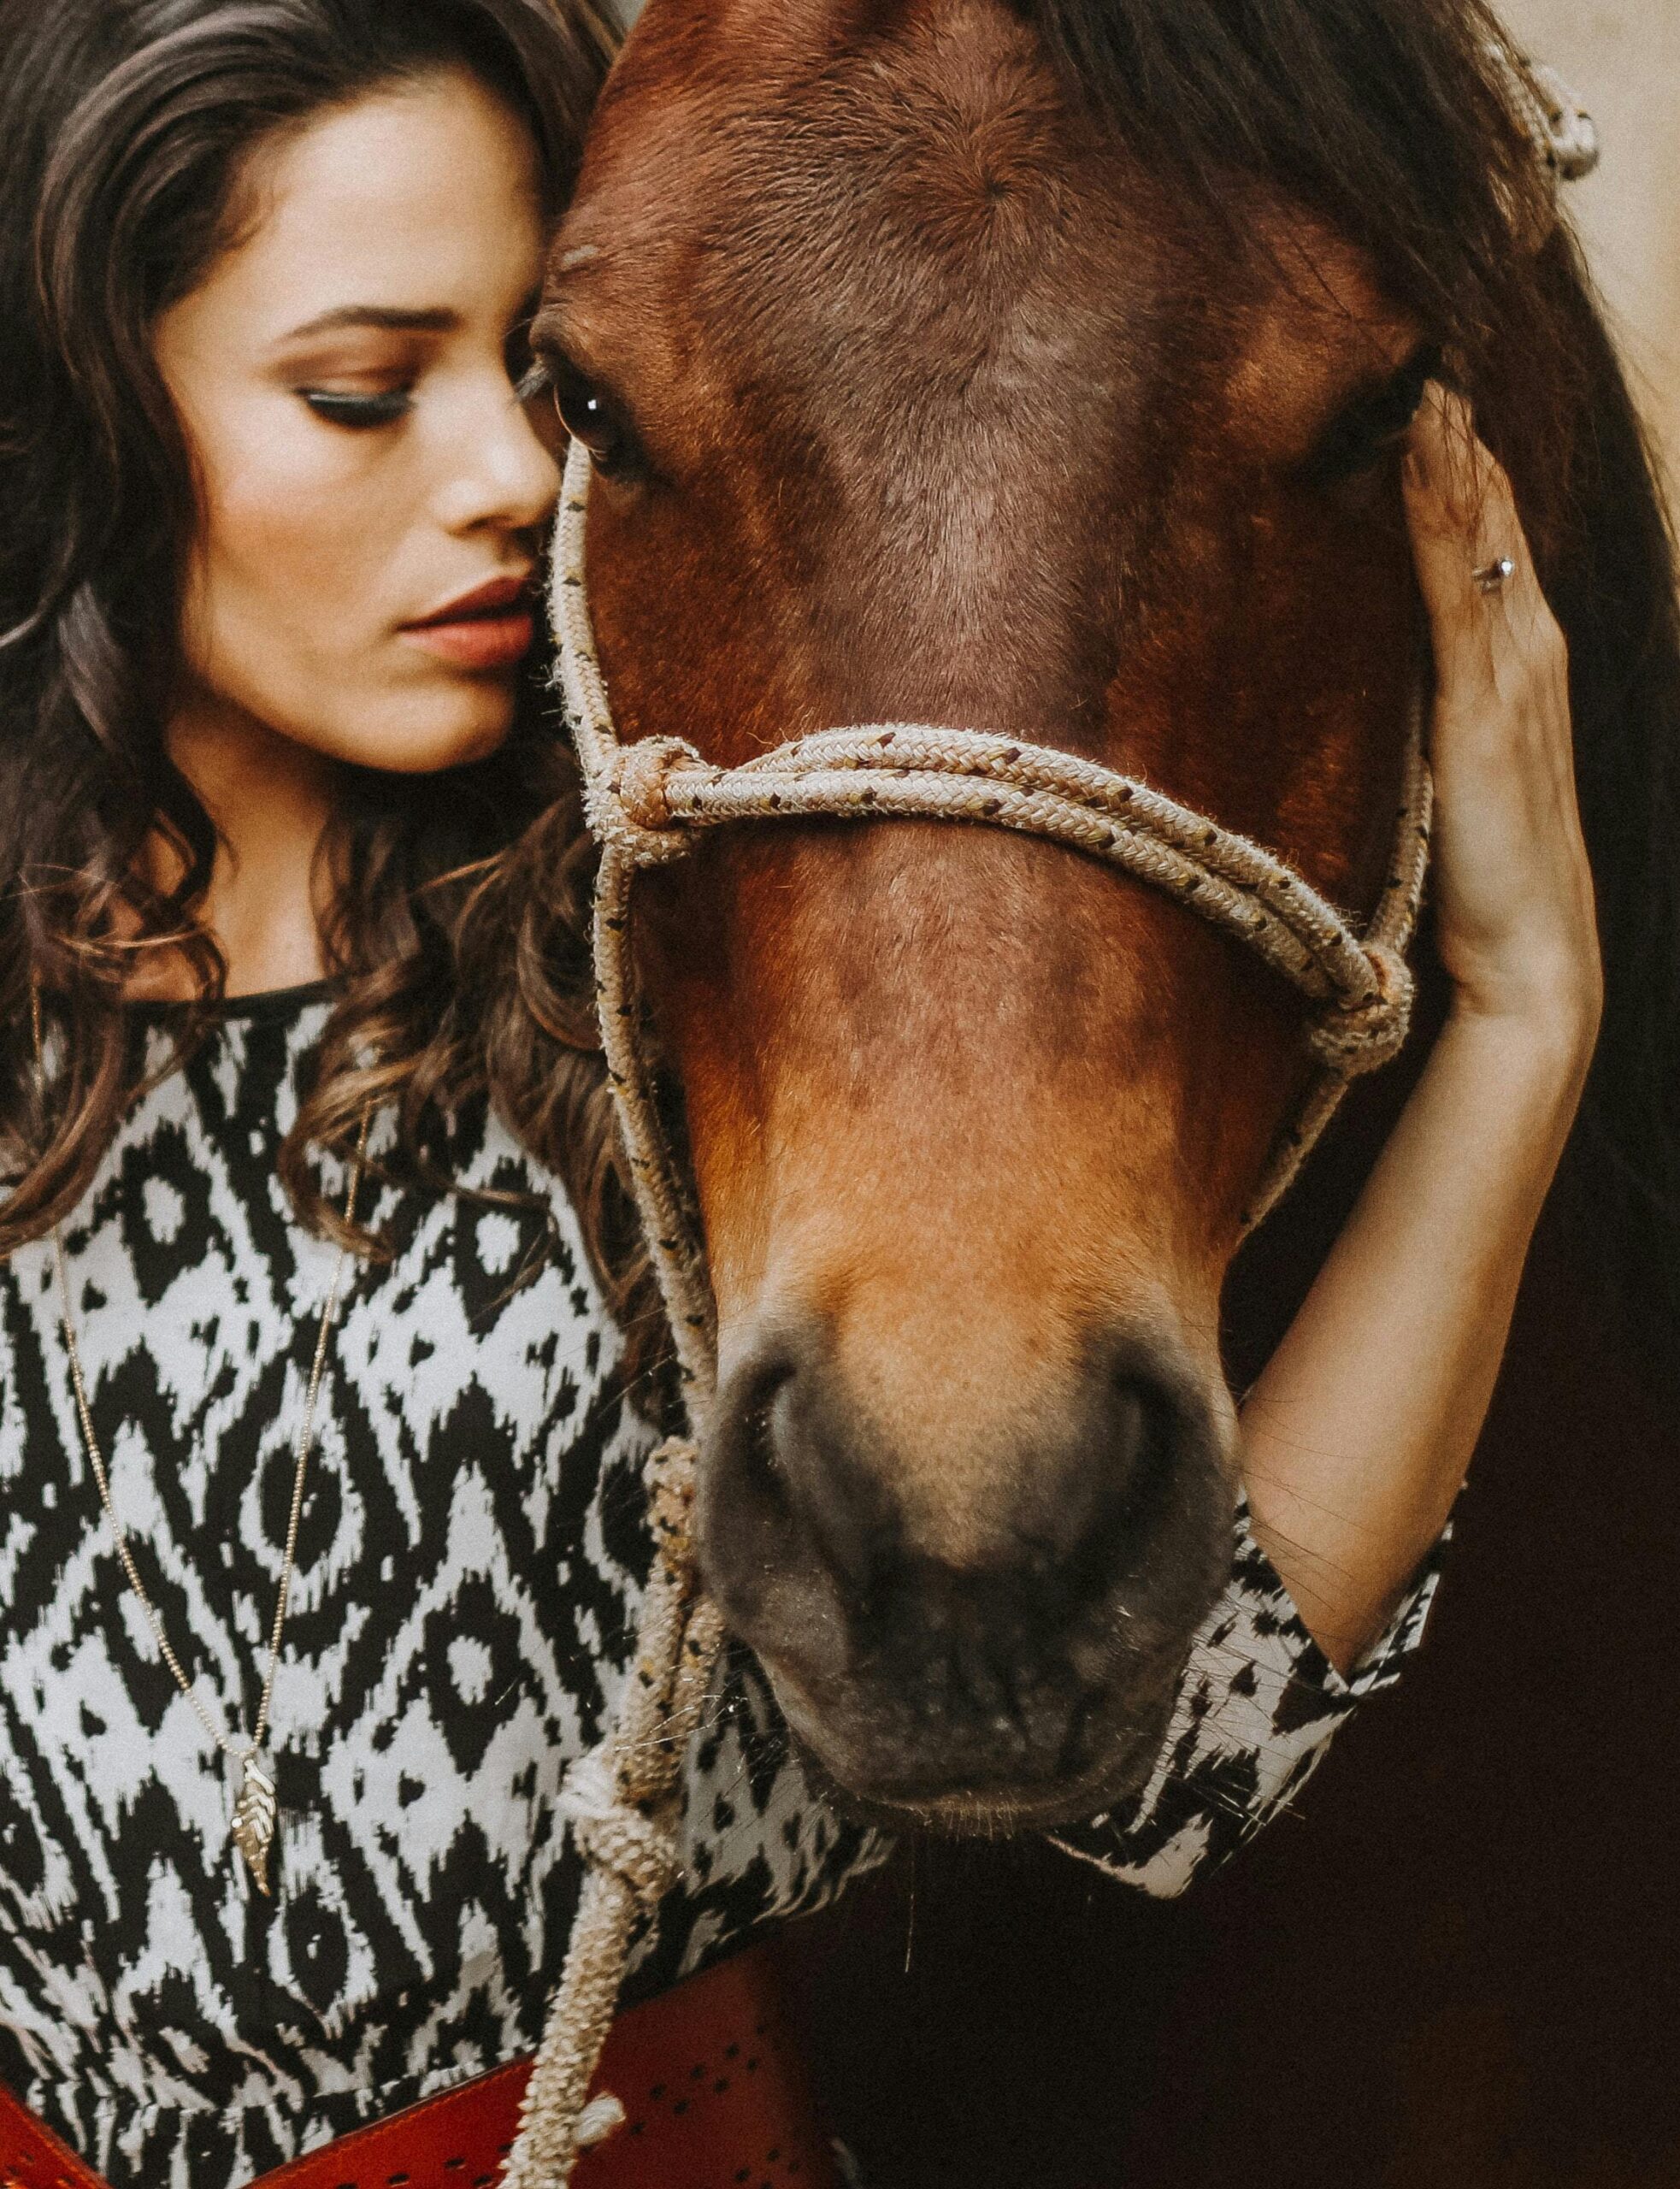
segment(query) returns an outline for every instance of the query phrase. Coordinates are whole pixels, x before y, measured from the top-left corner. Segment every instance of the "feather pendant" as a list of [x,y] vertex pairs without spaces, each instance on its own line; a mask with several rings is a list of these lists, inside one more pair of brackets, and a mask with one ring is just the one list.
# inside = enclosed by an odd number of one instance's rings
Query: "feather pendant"
[[272,1761],[254,1749],[239,1761],[232,1831],[233,1843],[245,1862],[258,1890],[266,1897],[272,1897],[268,1868],[277,1820],[277,1801]]

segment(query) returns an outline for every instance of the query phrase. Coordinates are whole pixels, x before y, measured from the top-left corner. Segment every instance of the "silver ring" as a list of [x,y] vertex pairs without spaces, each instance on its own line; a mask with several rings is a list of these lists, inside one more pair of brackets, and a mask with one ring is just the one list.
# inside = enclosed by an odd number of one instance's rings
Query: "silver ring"
[[1516,562],[1509,557],[1501,557],[1472,572],[1472,580],[1477,589],[1483,594],[1492,594],[1499,592],[1516,573]]

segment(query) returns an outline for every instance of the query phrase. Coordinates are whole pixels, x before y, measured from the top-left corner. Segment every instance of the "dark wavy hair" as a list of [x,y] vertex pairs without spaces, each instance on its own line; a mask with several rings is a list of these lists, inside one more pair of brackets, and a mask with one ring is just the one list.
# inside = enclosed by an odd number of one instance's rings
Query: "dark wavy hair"
[[[84,1195],[145,1065],[121,1000],[139,952],[172,947],[191,966],[198,1000],[172,1017],[178,1058],[201,1037],[226,978],[221,952],[199,916],[216,848],[210,817],[163,747],[185,569],[197,517],[188,450],[150,354],[156,316],[201,280],[221,249],[242,167],[259,141],[368,91],[443,65],[470,68],[524,119],[538,146],[549,215],[563,206],[614,37],[588,0],[0,0],[0,1255],[51,1227]],[[344,1231],[316,1171],[318,1151],[350,1146],[370,1104],[394,1105],[401,1124],[395,1166],[446,1178],[451,1123],[473,1099],[491,1099],[567,1186],[614,1311],[631,1321],[643,1272],[634,1222],[616,1183],[610,1123],[593,1030],[585,929],[589,858],[570,765],[537,660],[508,743],[490,760],[427,776],[348,770],[324,858],[338,884],[325,943],[338,994],[280,1171],[302,1218],[328,1235]],[[146,885],[140,851],[154,831],[180,854],[180,879],[165,892]],[[50,1082],[43,1087],[31,1027],[32,992],[43,1011]]]

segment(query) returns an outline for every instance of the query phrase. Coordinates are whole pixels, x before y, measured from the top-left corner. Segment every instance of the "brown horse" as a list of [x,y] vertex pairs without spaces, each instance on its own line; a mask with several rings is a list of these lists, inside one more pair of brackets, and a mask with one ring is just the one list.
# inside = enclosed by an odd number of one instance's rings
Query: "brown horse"
[[[1444,342],[1517,475],[1545,569],[1565,569],[1581,492],[1566,433],[1580,359],[1606,373],[1562,247],[1530,261],[1544,185],[1483,60],[1488,25],[1472,5],[1058,0],[651,0],[605,95],[535,328],[569,422],[595,458],[589,552],[600,652],[624,735],[681,735],[725,763],[831,723],[909,720],[984,727],[1100,758],[1271,847],[1342,906],[1369,908],[1387,858],[1419,621],[1398,492],[1398,442]],[[686,1124],[718,1311],[722,1380],[702,1474],[702,1559],[730,1623],[763,1659],[791,1726],[845,1788],[887,1809],[986,1828],[1085,1814],[1133,1786],[1157,1745],[1186,1648],[1229,1561],[1235,1420],[1220,1346],[1221,1296],[1245,1201],[1306,1077],[1299,1000],[1184,909],[1058,847],[945,825],[731,832],[646,888],[642,969]],[[1628,459],[1648,534],[1623,558],[1648,593],[1660,565],[1654,507],[1636,452]],[[1498,337],[1531,304],[1525,345]]]

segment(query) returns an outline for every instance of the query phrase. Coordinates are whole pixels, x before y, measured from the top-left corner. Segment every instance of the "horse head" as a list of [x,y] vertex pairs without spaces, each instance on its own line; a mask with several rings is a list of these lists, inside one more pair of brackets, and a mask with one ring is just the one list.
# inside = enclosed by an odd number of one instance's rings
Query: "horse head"
[[[1350,915],[1371,908],[1388,862],[1415,679],[1417,610],[1399,486],[1399,445],[1428,369],[1421,334],[1353,242],[1286,195],[1246,180],[1224,207],[1126,144],[1054,62],[1032,0],[651,0],[604,97],[535,328],[569,424],[593,457],[587,555],[598,653],[624,738],[679,735],[729,765],[829,725],[907,721],[991,729],[1102,761],[1269,847]],[[790,1726],[837,1782],[868,1803],[961,1828],[1086,1814],[1135,1785],[1157,1750],[1188,1646],[1229,1567],[1235,1419],[1219,1355],[1220,1291],[1252,1190],[1310,1075],[1300,997],[1182,905],[1057,844],[941,822],[728,829],[640,887],[639,959],[665,1065],[680,1091],[717,1316],[720,1378],[702,1454],[701,1560],[728,1621],[765,1663]]]

